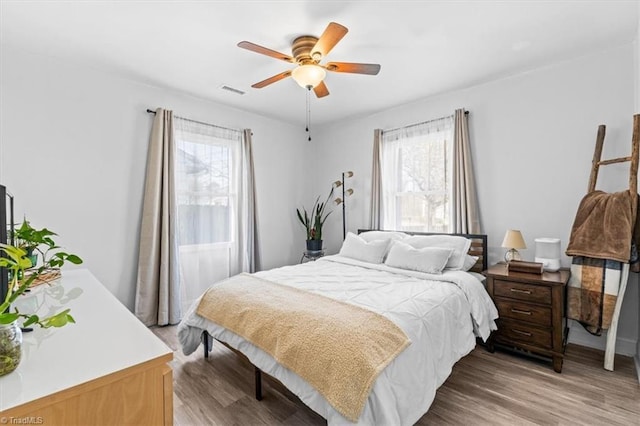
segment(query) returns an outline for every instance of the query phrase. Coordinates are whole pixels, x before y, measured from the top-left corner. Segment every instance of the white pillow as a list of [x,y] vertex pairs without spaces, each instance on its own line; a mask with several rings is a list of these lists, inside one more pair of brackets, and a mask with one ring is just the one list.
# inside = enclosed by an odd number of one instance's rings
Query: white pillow
[[349,232],[346,236],[340,251],[339,254],[343,256],[370,263],[378,264],[382,262],[386,253],[389,244],[391,240],[377,240],[368,242],[351,232]]
[[461,270],[465,271],[465,272],[470,270],[476,263],[479,258],[480,257],[476,256],[466,255],[465,258],[463,266]]
[[470,274],[479,280],[482,284],[486,286],[486,277],[483,275],[479,273],[473,272],[469,272],[469,274]]
[[452,270],[461,270],[464,265],[465,259],[472,241],[461,236],[445,235],[415,235],[404,239],[403,242],[410,245],[415,248],[435,247],[440,248],[447,248],[455,250],[449,259],[445,268],[445,269]]
[[391,247],[384,264],[393,267],[435,274],[441,274],[454,250],[449,248],[428,247],[417,249],[400,241],[396,241]]
[[359,237],[368,242],[376,240],[391,240],[393,241],[402,240],[408,237],[407,233],[395,231],[384,231],[374,230],[372,231],[368,231],[358,234]]

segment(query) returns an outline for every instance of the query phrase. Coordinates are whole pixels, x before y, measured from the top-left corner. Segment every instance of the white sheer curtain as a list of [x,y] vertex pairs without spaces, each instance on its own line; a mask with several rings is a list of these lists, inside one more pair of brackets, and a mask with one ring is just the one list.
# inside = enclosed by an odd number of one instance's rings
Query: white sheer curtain
[[439,119],[382,132],[380,155],[380,181],[381,195],[380,211],[382,229],[389,229],[415,231],[450,232],[453,221],[450,199],[451,195],[451,163],[453,135],[453,115]]
[[243,131],[223,128],[176,117],[174,126],[177,152],[176,177],[178,215],[178,237],[181,285],[183,307],[190,305],[205,289],[215,282],[242,272],[253,272],[258,261],[255,237],[257,230],[255,218],[255,200],[251,153],[251,141],[246,139]]

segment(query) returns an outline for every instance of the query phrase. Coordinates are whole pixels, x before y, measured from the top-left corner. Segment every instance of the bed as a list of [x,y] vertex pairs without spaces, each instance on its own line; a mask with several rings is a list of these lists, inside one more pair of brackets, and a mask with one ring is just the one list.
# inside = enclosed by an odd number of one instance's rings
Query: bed
[[[365,231],[359,235],[349,234],[339,254],[298,265],[286,266],[253,274],[244,279],[258,280],[324,300],[328,299],[366,311],[389,322],[403,332],[408,342],[400,346],[376,374],[355,417],[338,404],[322,389],[311,385],[314,381],[303,374],[294,372],[287,363],[275,361],[280,357],[236,333],[201,315],[202,311],[201,301],[209,296],[207,292],[191,306],[178,328],[178,335],[184,354],[194,353],[203,340],[208,344],[210,337],[243,354],[256,368],[257,380],[261,371],[277,379],[313,410],[325,418],[329,424],[381,424],[412,425],[429,409],[438,387],[447,379],[455,363],[474,349],[477,339],[486,340],[495,326],[497,311],[481,282],[482,276],[473,273],[486,268],[486,235],[406,235],[402,233],[382,231]],[[382,241],[387,241],[386,249],[381,249]],[[219,282],[210,288],[223,287]],[[442,260],[448,250],[450,256]]]

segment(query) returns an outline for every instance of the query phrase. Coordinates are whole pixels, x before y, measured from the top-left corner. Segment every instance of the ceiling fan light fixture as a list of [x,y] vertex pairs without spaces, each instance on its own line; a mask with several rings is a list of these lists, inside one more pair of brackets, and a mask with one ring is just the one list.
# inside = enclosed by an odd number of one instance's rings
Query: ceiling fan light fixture
[[292,70],[291,77],[295,80],[297,84],[304,88],[314,88],[323,81],[326,75],[326,71],[320,66],[311,64],[301,65]]

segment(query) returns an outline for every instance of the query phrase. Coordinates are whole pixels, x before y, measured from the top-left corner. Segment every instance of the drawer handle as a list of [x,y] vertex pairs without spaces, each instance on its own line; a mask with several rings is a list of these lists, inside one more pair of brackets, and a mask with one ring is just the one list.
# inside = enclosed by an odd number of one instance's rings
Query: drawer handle
[[526,315],[530,315],[533,313],[530,311],[525,311],[517,309],[512,308],[511,311],[513,313]]
[[531,337],[533,335],[529,332],[526,332],[515,329],[512,328],[511,331],[513,331],[515,333],[527,336],[527,337]]
[[530,295],[531,293],[531,291],[529,290],[524,290],[513,288],[511,288],[510,291],[513,292],[526,294]]

